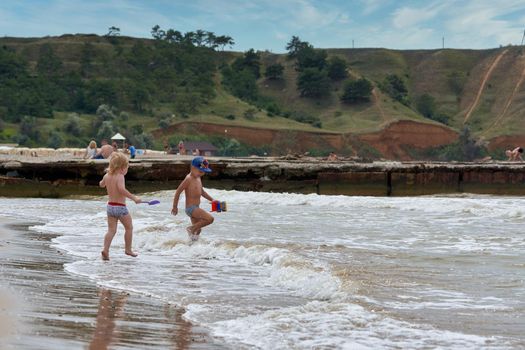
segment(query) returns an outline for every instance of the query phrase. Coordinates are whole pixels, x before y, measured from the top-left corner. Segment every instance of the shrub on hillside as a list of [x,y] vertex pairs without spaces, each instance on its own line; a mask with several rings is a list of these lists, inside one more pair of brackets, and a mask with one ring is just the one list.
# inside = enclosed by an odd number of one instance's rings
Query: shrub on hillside
[[331,80],[341,80],[347,77],[347,64],[346,60],[343,59],[339,57],[335,56],[336,57],[333,57],[328,60],[327,73]]
[[131,141],[133,142],[136,147],[145,148],[153,148],[154,144],[154,137],[149,133],[144,133],[130,137]]
[[97,139],[101,140],[104,139],[109,139],[113,136],[115,132],[113,124],[111,121],[103,121],[98,131],[97,135]]
[[257,110],[253,108],[249,108],[251,109],[247,109],[244,113],[244,118],[248,119],[249,120],[254,120],[257,112]]
[[416,109],[425,117],[431,119],[433,119],[433,117],[436,113],[436,106],[434,97],[429,94],[425,93],[417,98],[416,105]]
[[102,105],[99,105],[96,111],[96,115],[100,117],[103,121],[111,121],[115,119],[116,119],[115,110],[114,108],[109,105],[105,104],[100,104]]
[[159,128],[163,130],[167,130],[170,125],[170,123],[169,119],[161,119],[159,122]]
[[408,90],[403,79],[398,76],[394,74],[391,74],[386,76],[382,83],[379,86],[382,90],[395,100],[407,106],[411,105],[408,95]]
[[328,96],[330,93],[330,83],[325,71],[314,68],[307,68],[298,75],[297,81],[297,87],[302,97],[309,97],[318,98]]
[[267,67],[264,74],[266,78],[270,79],[271,80],[278,80],[283,78],[284,67],[282,64],[276,63],[278,64],[274,64]]
[[67,120],[64,127],[64,131],[74,136],[80,136],[81,132],[80,124],[80,120],[78,114],[74,113],[70,113],[68,116]]
[[53,131],[54,132],[51,132],[48,139],[47,144],[48,147],[56,149],[62,146],[63,142],[62,137],[57,132]]
[[342,102],[351,103],[356,103],[369,101],[373,88],[372,84],[368,79],[363,78],[353,81],[347,81],[344,86],[343,93],[340,98]]
[[35,118],[34,117],[26,116],[22,117],[22,118],[20,122],[19,129],[19,133],[35,141],[39,141],[40,139],[40,132]]

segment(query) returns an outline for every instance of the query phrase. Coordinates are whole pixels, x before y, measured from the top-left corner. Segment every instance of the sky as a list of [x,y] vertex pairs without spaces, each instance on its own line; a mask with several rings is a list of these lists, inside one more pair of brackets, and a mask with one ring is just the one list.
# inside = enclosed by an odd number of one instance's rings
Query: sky
[[441,48],[443,44],[447,48],[459,48],[476,49],[493,48],[510,44],[517,45],[521,44],[525,28],[525,0],[321,0],[55,0],[1,0],[0,5],[0,36],[31,37],[55,36],[78,33],[105,35],[111,25],[120,28],[121,35],[151,38],[150,29],[157,24],[164,30],[172,29],[184,32],[200,29],[213,32],[217,35],[230,35],[236,44],[231,48],[236,51],[245,51],[251,48],[279,53],[285,52],[286,44],[294,35],[318,48],[347,48],[380,47],[392,49],[430,49]]

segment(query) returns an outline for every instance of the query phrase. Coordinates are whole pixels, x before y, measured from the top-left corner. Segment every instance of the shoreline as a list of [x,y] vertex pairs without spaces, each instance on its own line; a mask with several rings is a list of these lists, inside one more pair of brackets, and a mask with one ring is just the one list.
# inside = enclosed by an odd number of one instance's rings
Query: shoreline
[[[109,346],[114,347],[160,349],[170,348],[181,349],[226,349],[227,347],[213,339],[205,328],[191,323],[183,318],[185,310],[153,298],[118,290],[99,287],[91,280],[65,272],[62,265],[74,261],[71,257],[50,245],[51,239],[57,236],[50,234],[43,234],[29,230],[31,223],[25,223],[9,218],[0,218],[0,248],[3,258],[0,263],[0,280],[3,286],[7,286],[8,296],[1,301],[0,325],[16,325],[16,330],[9,335],[5,332],[0,332],[0,343],[3,349],[37,348],[44,349],[67,349],[76,348],[105,349]],[[21,307],[13,307],[12,303],[13,298]]]

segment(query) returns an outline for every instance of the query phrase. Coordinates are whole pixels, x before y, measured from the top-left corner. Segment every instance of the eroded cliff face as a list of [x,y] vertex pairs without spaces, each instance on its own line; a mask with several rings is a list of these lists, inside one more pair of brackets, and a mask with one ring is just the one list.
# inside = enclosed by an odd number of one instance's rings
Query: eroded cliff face
[[412,160],[406,149],[411,148],[422,150],[428,148],[433,148],[449,144],[455,142],[459,135],[451,129],[440,125],[427,124],[410,121],[399,121],[389,125],[381,131],[374,133],[360,135],[359,139],[380,151],[383,157],[387,159],[405,160]]
[[398,121],[388,125],[381,131],[363,134],[352,134],[280,130],[253,128],[237,126],[226,126],[217,124],[188,122],[175,125],[164,132],[158,132],[156,136],[171,134],[177,132],[194,132],[207,135],[228,136],[250,145],[259,147],[268,145],[272,145],[272,151],[276,154],[285,154],[291,152],[304,153],[311,149],[331,149],[337,152],[346,151],[352,151],[354,155],[358,153],[361,146],[371,147],[379,152],[382,158],[396,160],[411,160],[410,154],[405,150],[410,148],[419,149],[433,148],[449,144],[457,140],[458,134],[449,128],[435,124],[420,123],[412,121]]
[[518,146],[525,147],[525,135],[508,135],[506,136],[499,136],[494,138],[490,140],[488,144],[488,148],[490,151],[497,150],[502,150],[513,149]]

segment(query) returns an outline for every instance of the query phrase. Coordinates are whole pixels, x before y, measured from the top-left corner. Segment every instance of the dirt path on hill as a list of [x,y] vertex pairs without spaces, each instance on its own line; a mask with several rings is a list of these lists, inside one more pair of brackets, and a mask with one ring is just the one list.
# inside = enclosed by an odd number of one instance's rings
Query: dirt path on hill
[[499,62],[503,56],[509,50],[507,49],[506,49],[498,55],[494,60],[485,74],[482,81],[477,93],[476,97],[467,112],[464,119],[464,123],[466,123],[470,117],[472,113],[477,106],[479,102],[481,95],[490,76],[492,72]]
[[[495,121],[482,133],[482,135],[486,135],[489,131],[499,124],[506,114],[517,92],[525,79],[525,65],[524,63],[523,68],[520,77],[514,88],[514,89],[512,93],[508,99],[502,111],[497,117]],[[523,63],[524,62],[522,58],[522,65]]]
[[383,125],[386,121],[387,120],[386,115],[381,105],[380,97],[378,93],[377,92],[377,88],[374,87],[372,91],[372,94],[374,98],[374,102],[378,109],[381,116],[383,123],[382,123]]

